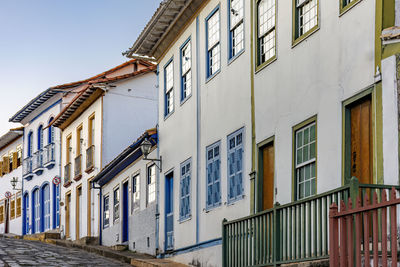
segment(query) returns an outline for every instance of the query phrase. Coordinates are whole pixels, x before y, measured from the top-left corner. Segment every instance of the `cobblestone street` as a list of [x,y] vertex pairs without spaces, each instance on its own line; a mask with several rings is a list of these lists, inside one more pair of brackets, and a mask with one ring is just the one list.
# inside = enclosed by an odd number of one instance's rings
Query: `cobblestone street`
[[48,267],[53,266],[57,267],[64,266],[97,266],[95,267],[105,266],[109,267],[114,266],[130,266],[117,261],[105,258],[96,254],[89,253],[81,250],[62,247],[43,243],[35,241],[20,240],[11,238],[0,238],[0,267],[35,266],[41,266]]

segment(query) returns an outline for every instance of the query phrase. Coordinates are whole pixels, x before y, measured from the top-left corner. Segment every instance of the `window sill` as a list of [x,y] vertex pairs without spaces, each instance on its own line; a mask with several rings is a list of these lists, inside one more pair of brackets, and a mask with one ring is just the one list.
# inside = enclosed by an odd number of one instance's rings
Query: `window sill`
[[242,49],[239,53],[232,57],[228,59],[228,64],[227,64],[228,66],[238,58],[245,52],[245,49]]
[[258,66],[256,66],[255,70],[255,74],[256,74],[261,71],[268,66],[277,60],[277,56],[275,54],[275,56],[271,58],[265,62]]
[[208,77],[207,77],[205,82],[206,84],[216,77],[221,71],[221,70],[220,68],[217,72],[212,75]]
[[191,98],[192,94],[192,93],[185,98],[186,99],[181,100],[180,105],[181,106],[185,103]]
[[244,199],[245,197],[245,195],[240,195],[242,196],[238,196],[237,198],[229,200],[228,201],[226,204],[228,207],[231,206],[235,205],[236,203]]
[[190,214],[189,217],[180,219],[177,221],[181,224],[189,221],[193,218],[192,217]]
[[175,109],[168,114],[164,116],[164,121],[166,121],[171,115],[172,117],[173,112],[174,114]]
[[304,40],[308,39],[308,37],[312,35],[320,29],[320,27],[318,23],[316,26],[315,26],[307,32],[296,39],[295,38],[292,42],[292,48],[293,48],[304,41]]
[[342,7],[342,4],[340,3],[339,17],[340,17],[346,13],[356,5],[360,2],[362,1],[360,0],[355,0],[351,2],[347,5],[348,6]]
[[220,204],[211,207],[205,208],[203,211],[206,213],[208,213],[212,211],[217,210],[222,207],[222,203],[218,203]]

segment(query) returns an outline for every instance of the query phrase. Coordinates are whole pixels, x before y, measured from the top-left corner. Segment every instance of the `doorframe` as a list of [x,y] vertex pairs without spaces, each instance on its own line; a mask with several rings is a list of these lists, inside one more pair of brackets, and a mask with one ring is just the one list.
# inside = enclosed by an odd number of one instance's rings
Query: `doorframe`
[[[129,198],[130,192],[129,177],[126,178],[126,179],[122,181],[121,186],[122,190],[121,191],[122,201],[119,202],[122,203],[121,216],[122,217],[121,222],[122,222],[121,227],[121,239],[122,243],[129,242],[129,216],[130,212],[129,205]],[[125,224],[126,222],[127,232],[127,240],[123,242],[124,234],[123,236]],[[124,201],[124,185],[127,184],[127,188],[126,203]],[[126,218],[125,219],[124,213],[124,209],[126,208],[127,210]]]
[[[167,229],[167,212],[166,208],[167,204],[167,192],[170,192],[170,190],[167,190],[167,175],[168,177],[171,173],[172,175],[172,194],[171,198],[172,204],[172,212],[174,215],[174,168],[171,169],[164,173],[165,181],[164,186],[165,188],[164,193],[165,191],[164,202],[164,218],[165,222],[164,229],[164,233],[165,243],[164,241],[165,246],[164,250],[166,251],[170,251],[172,250],[167,248],[168,245],[167,240],[168,240]],[[174,247],[174,240],[173,241],[172,243],[172,247]],[[173,228],[174,226],[174,220],[172,220],[173,224]],[[174,234],[173,233],[173,240],[174,239]]]
[[[258,154],[256,158],[256,167],[258,170],[256,177],[256,203],[255,212],[259,212],[263,211],[263,179],[263,156],[262,149],[267,146],[271,144],[273,144],[274,152],[274,167],[275,167],[276,159],[275,154],[276,150],[275,145],[275,135],[273,135],[257,144],[257,154]],[[276,181],[276,175],[275,168],[274,169],[274,191],[275,193]],[[274,194],[273,199],[275,200],[276,195]]]
[[90,237],[92,236],[91,231],[92,230],[91,227],[92,216],[91,215],[92,210],[91,206],[92,188],[91,183],[94,178],[94,176],[93,176],[87,180],[87,217],[87,236]]
[[[66,211],[65,220],[65,234],[66,238],[71,238],[71,226],[70,222],[71,214],[71,208],[72,198],[71,190],[70,190],[65,193],[65,213]],[[68,217],[67,215],[68,213]],[[67,230],[68,228],[68,232]]]
[[81,211],[80,212],[80,207],[79,190],[80,190],[83,197],[82,184],[82,183],[76,187],[75,196],[76,196],[75,209],[76,212],[75,217],[76,215],[75,222],[75,239],[78,240],[79,240],[80,232],[82,229],[80,229],[80,220],[79,216]]
[[349,150],[351,143],[350,126],[350,111],[349,107],[356,102],[364,98],[370,97],[371,101],[371,116],[372,152],[372,177],[373,183],[383,183],[383,177],[378,182],[377,173],[377,160],[376,149],[377,151],[376,128],[377,130],[376,123],[378,118],[376,116],[376,94],[373,86],[371,86],[359,93],[347,99],[342,102],[342,185],[348,184],[350,180],[349,173],[350,169],[348,161],[350,150]]

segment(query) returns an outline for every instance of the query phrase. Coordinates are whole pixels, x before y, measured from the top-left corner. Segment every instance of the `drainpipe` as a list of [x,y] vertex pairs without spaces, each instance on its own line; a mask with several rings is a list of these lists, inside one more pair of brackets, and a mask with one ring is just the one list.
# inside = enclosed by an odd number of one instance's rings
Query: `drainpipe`
[[[160,181],[160,173],[159,169],[156,173],[156,212],[155,216],[156,220],[156,230],[155,234],[156,242],[155,241],[156,247],[156,256],[158,256],[159,250],[159,234],[160,216],[159,207]],[[157,127],[156,125],[157,131],[157,156],[158,160],[160,158],[159,137],[159,105],[156,105],[157,123]],[[157,90],[157,94],[159,97],[159,66],[157,63],[157,74],[156,72],[157,77],[157,81],[156,86]]]
[[102,220],[103,216],[102,207],[102,189],[100,186],[99,190],[100,188],[99,196],[100,200],[99,198],[99,209],[100,207],[99,214],[100,214],[99,219],[99,244],[101,247],[102,243]]
[[250,213],[253,214],[255,213],[256,195],[256,188],[255,184],[256,176],[256,149],[255,116],[255,107],[254,84],[254,40],[254,18],[254,14],[253,9],[254,1],[251,1],[251,26],[250,49],[251,53],[250,57],[251,59],[250,68],[250,72],[251,82],[250,80],[251,88],[251,143],[252,150],[251,157],[251,161],[252,161],[251,165],[252,167],[250,175]]
[[196,244],[199,244],[199,234],[200,236],[199,229],[200,228],[199,221],[200,210],[199,197],[199,193],[200,185],[199,187],[200,167],[201,162],[200,159],[200,148],[201,144],[200,141],[200,137],[201,119],[200,121],[201,113],[201,109],[200,86],[200,47],[200,43],[199,36],[200,38],[199,27],[199,17],[196,17],[196,75],[196,84],[197,82],[196,99],[197,106],[196,113],[196,126],[197,131],[196,136],[196,151],[197,149],[196,158],[197,162],[196,171]]
[[24,188],[23,169],[23,159],[24,155],[23,154],[25,141],[25,126],[23,129],[22,143],[21,160],[22,175],[21,176],[21,188],[22,206],[23,213],[22,216],[22,225],[21,230],[22,236],[29,233],[24,233],[24,231],[26,223],[25,221],[27,217],[26,214],[26,206],[24,194]]

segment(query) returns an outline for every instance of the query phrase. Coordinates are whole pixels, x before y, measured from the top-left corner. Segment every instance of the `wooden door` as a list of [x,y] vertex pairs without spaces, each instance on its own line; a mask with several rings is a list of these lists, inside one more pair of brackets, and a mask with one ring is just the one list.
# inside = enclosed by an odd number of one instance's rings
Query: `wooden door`
[[360,183],[367,184],[373,184],[372,173],[372,138],[371,99],[366,99],[357,103],[350,108],[351,126],[351,176],[358,178]]
[[78,187],[76,193],[76,219],[75,230],[76,240],[78,240],[80,239],[81,225],[81,206],[82,198],[82,187]]
[[263,187],[262,185],[263,190],[262,194],[263,198],[262,200],[263,210],[269,209],[273,208],[274,198],[274,147],[273,143],[271,143],[262,148],[262,157],[263,183]]
[[66,209],[65,224],[65,234],[68,239],[70,236],[70,212],[71,196],[72,195],[68,194],[66,196],[66,204],[65,211]]

